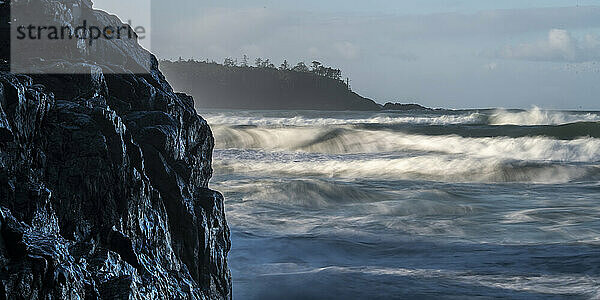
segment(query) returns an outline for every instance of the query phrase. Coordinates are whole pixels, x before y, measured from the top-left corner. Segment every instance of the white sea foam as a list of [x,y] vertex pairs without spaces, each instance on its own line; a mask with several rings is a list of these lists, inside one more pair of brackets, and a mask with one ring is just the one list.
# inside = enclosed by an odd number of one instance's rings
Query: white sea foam
[[222,172],[226,170],[235,174],[252,174],[294,176],[317,176],[335,178],[362,178],[404,180],[426,180],[450,182],[522,182],[545,183],[564,183],[594,175],[600,173],[600,167],[594,166],[581,167],[566,165],[556,165],[552,164],[542,165],[514,165],[497,158],[476,159],[467,157],[455,157],[443,155],[425,155],[425,156],[391,159],[336,159],[317,161],[295,161],[279,160],[281,161],[226,158],[219,157],[214,167]]
[[494,112],[490,117],[490,125],[520,125],[524,126],[541,125],[558,125],[581,122],[600,122],[600,115],[591,113],[581,114],[568,113],[555,111],[547,111],[543,110],[538,107],[533,107],[531,110],[519,112],[511,112],[501,109]]
[[343,273],[353,273],[357,272],[375,275],[389,275],[406,276],[428,278],[446,278],[449,280],[495,288],[499,288],[525,292],[531,292],[553,294],[570,294],[574,293],[590,295],[595,298],[600,296],[600,288],[598,287],[599,277],[595,277],[578,275],[548,275],[532,276],[525,278],[522,276],[500,275],[475,275],[470,272],[451,271],[447,270],[423,269],[390,268],[372,267],[362,267],[358,268],[350,267],[338,267],[334,266],[325,268],[316,269],[303,272],[321,272],[327,270]]
[[[429,115],[383,114],[377,114],[369,117],[355,118],[342,117],[338,118],[332,117],[318,117],[296,116],[291,117],[254,115],[234,115],[225,113],[205,114],[204,116],[210,125],[240,125],[263,126],[321,126],[363,124],[417,124],[440,125],[463,124],[482,124],[486,122],[485,114],[475,112],[471,113],[438,115],[434,114]],[[600,115],[593,113],[574,113],[544,110],[535,106],[531,110],[515,112],[502,109],[498,109],[489,114],[489,125],[519,125],[523,126],[544,125],[558,125],[581,122],[600,122]]]
[[396,151],[405,152],[435,152],[443,154],[462,154],[477,158],[486,158],[541,161],[586,162],[595,162],[600,161],[600,139],[590,138],[583,138],[572,140],[558,140],[546,137],[529,137],[511,138],[507,137],[467,138],[453,135],[439,136],[413,135],[390,131],[380,131],[356,129],[346,129],[330,130],[323,128],[235,128],[222,126],[213,128],[216,137],[217,149],[259,149],[283,151],[299,151],[315,153],[375,153]]
[[472,114],[454,115],[411,116],[401,115],[396,116],[384,115],[378,115],[367,118],[312,118],[297,116],[289,118],[279,117],[249,116],[229,115],[225,114],[205,115],[204,116],[210,125],[242,125],[265,126],[323,126],[336,125],[359,124],[425,124],[436,125],[459,124],[473,124],[482,122],[482,116],[478,113],[470,113]]
[[[468,284],[477,287],[485,287],[523,292],[528,292],[552,295],[570,295],[574,294],[583,295],[596,299],[600,294],[600,289],[598,285],[600,278],[596,276],[588,276],[576,274],[547,274],[525,277],[520,275],[502,274],[477,274],[472,271],[437,269],[411,268],[384,267],[378,266],[363,266],[359,267],[351,266],[308,267],[304,264],[289,264],[275,263],[256,267],[251,270],[265,276],[313,275],[313,277],[326,273],[342,276],[362,275],[379,276],[393,276],[415,278],[421,278],[425,280],[437,279],[444,280],[447,284],[456,283]],[[433,293],[437,289],[431,288],[429,292]]]

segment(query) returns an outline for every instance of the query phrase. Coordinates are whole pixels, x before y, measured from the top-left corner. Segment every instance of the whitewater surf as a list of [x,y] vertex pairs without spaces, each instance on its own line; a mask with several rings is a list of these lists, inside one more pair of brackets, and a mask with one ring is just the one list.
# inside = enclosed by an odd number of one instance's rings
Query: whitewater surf
[[202,112],[213,129],[216,145],[214,156],[215,188],[225,193],[233,243],[230,260],[234,281],[234,295],[258,299],[290,299],[373,298],[372,290],[376,288],[379,299],[477,297],[561,299],[565,297],[588,298],[600,297],[600,122],[600,112],[560,112],[534,108],[526,111],[490,110],[403,112],[230,111],[215,110]]

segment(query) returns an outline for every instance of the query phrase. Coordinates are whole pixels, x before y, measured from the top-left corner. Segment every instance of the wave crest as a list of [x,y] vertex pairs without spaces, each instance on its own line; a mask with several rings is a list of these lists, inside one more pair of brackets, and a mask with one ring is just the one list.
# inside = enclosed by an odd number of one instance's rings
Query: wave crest
[[419,180],[445,182],[474,182],[491,183],[514,182],[549,184],[555,184],[579,181],[594,181],[600,179],[600,167],[595,165],[574,165],[555,163],[508,161],[494,158],[478,159],[473,158],[432,155],[425,156],[389,159],[341,159],[292,161],[272,159],[265,160],[243,159],[231,157],[220,157],[215,164],[215,168],[225,173],[279,176],[319,176],[323,177],[353,179],[364,178],[394,180]]
[[532,109],[520,112],[511,112],[501,109],[495,111],[489,118],[489,125],[517,125],[524,126],[547,125],[560,125],[583,122],[600,122],[600,115],[590,113],[582,114],[570,114],[562,112],[550,111],[543,110],[538,107],[533,107]]
[[578,162],[595,162],[600,161],[600,139],[590,138],[580,138],[572,140],[558,140],[546,137],[527,137],[511,138],[507,137],[479,138],[466,138],[455,135],[435,136],[405,134],[400,132],[346,128],[327,129],[323,128],[297,128],[291,127],[279,128],[233,127],[215,126],[214,131],[216,137],[217,149],[259,149],[275,151],[296,151],[312,153],[337,154],[401,152],[412,152],[452,154],[461,154],[477,157],[489,157],[506,159]]
[[322,126],[341,125],[364,124],[416,124],[437,125],[460,124],[475,124],[483,122],[483,116],[478,113],[473,113],[466,115],[425,115],[419,116],[395,115],[381,114],[366,118],[311,118],[299,116],[294,116],[289,118],[279,117],[251,116],[234,116],[225,114],[205,115],[206,119],[211,126],[216,125],[232,125],[255,126]]

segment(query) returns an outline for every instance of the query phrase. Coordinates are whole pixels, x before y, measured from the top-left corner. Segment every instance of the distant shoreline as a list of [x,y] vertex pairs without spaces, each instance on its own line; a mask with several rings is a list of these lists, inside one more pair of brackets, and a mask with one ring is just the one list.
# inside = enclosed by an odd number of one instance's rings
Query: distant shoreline
[[349,82],[341,79],[339,70],[320,66],[324,71],[302,69],[283,67],[278,69],[271,66],[256,67],[218,64],[213,62],[187,61],[160,61],[160,68],[175,90],[189,94],[194,97],[197,108],[210,109],[286,110],[359,111],[381,111],[385,110],[400,111],[429,111],[433,109],[416,104],[389,103],[382,105],[351,90]]
[[[213,62],[186,60],[173,61],[161,60],[160,69],[176,91],[187,93],[194,97],[196,109],[279,110],[355,111],[459,111],[470,110],[487,111],[492,110],[527,111],[529,108],[462,108],[458,109],[446,108],[431,108],[415,103],[397,103],[389,102],[382,105],[351,90],[349,82],[342,79],[338,69],[320,66],[324,71],[311,70],[303,64],[299,64],[303,68],[293,67],[285,67],[275,68],[272,64],[259,66],[239,65],[232,64],[226,65]],[[549,111],[597,112],[593,110],[580,110],[542,109]]]

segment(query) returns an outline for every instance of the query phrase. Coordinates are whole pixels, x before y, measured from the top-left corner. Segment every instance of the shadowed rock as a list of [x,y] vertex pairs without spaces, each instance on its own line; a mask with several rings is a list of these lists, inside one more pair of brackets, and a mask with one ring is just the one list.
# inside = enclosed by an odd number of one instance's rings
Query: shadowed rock
[[[139,46],[107,42],[103,50],[111,59],[89,66],[89,74],[67,75],[17,75],[0,71],[0,299],[74,298],[91,299],[226,299],[231,297],[231,279],[226,258],[230,248],[229,231],[225,220],[222,195],[207,188],[212,172],[211,166],[213,139],[209,126],[196,112],[191,98],[174,92],[158,70],[156,59]],[[150,69],[146,74],[104,72],[108,68],[119,68],[124,57],[138,63],[148,56]],[[30,5],[42,5],[49,16],[60,17],[68,12],[59,10],[56,1],[40,1]],[[90,18],[114,19],[105,13],[91,10],[88,2],[74,0]],[[82,63],[86,59],[74,53],[62,65]],[[0,3],[1,20],[7,20],[8,4]],[[2,53],[6,54],[6,44],[2,44]]]

